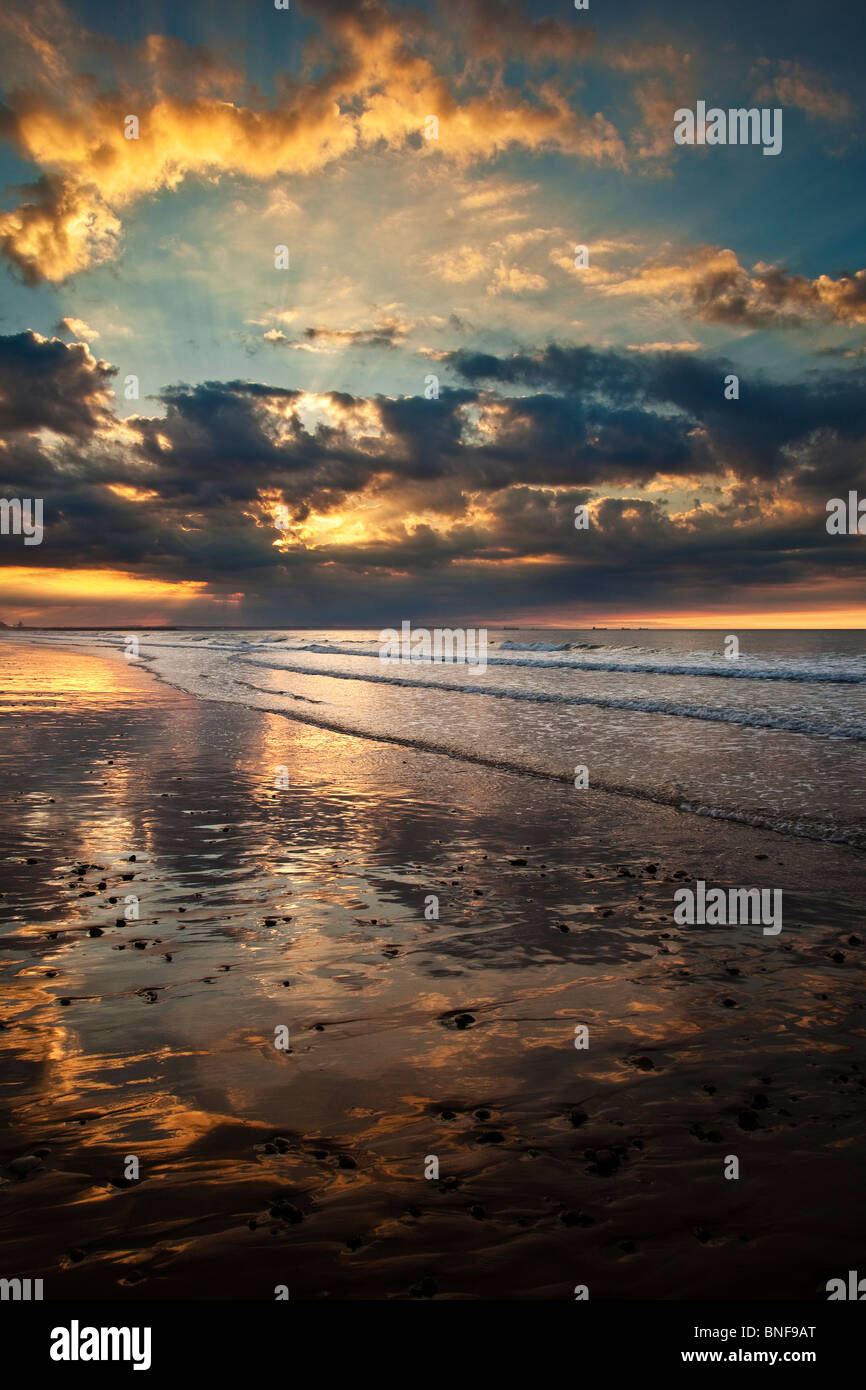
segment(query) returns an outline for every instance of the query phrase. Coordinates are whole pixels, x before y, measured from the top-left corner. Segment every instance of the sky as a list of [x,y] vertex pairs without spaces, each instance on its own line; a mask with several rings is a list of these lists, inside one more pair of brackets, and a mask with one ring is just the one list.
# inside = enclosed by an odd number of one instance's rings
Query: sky
[[[43,541],[0,535],[0,620],[35,625],[225,624],[399,627],[401,621],[572,626],[624,623],[716,627],[866,627],[865,536],[827,533],[827,501],[866,493],[866,153],[862,81],[866,28],[849,0],[639,4],[632,0],[573,2],[310,0],[128,5],[5,0],[0,34],[0,497],[43,500]],[[760,144],[676,143],[676,113],[697,107],[781,111],[782,149],[767,155]]]

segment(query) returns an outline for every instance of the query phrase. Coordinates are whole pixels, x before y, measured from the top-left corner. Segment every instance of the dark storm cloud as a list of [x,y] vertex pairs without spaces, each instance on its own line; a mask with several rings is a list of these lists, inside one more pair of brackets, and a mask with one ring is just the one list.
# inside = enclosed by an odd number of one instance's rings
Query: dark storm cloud
[[[725,400],[723,384],[733,365],[675,352],[635,355],[553,345],[536,354],[517,354],[503,358],[457,350],[446,360],[458,377],[471,384],[554,388],[564,403],[580,399],[588,418],[610,430],[621,426],[624,436],[614,451],[619,458],[626,441],[650,440],[654,428],[649,421],[662,425],[668,450],[681,450],[681,456],[671,468],[660,458],[657,470],[662,473],[721,472],[730,469],[746,478],[773,479],[792,470],[792,450],[806,446],[828,431],[844,442],[866,437],[866,373],[858,369],[837,373],[812,374],[805,382],[777,383],[756,375],[741,375],[739,400]],[[801,480],[807,485],[811,469],[804,465]],[[826,486],[827,478],[822,468],[821,487]]]
[[44,339],[30,331],[0,338],[0,431],[9,434],[46,428],[66,436],[81,439],[91,434],[103,418],[115,369],[95,360],[84,344],[67,345],[57,339]]
[[[429,612],[501,607],[570,601],[670,602],[677,589],[696,601],[786,584],[854,584],[863,570],[863,549],[835,543],[824,528],[824,501],[866,483],[866,372],[857,368],[792,384],[743,379],[736,403],[722,398],[727,365],[680,353],[634,354],[557,345],[504,358],[457,351],[446,364],[465,385],[441,389],[438,400],[324,394],[327,409],[316,415],[301,391],[242,381],[176,385],[162,392],[163,416],[135,416],[120,423],[105,406],[113,369],[93,359],[85,347],[23,334],[0,340],[1,478],[6,496],[44,496],[46,543],[26,557],[30,565],[116,568],[167,580],[203,579],[220,591],[242,587],[267,621],[286,586],[345,615],[348,592],[354,620],[365,621],[395,592]],[[351,527],[356,509],[372,500],[388,502],[387,522],[368,539],[343,538],[339,527],[311,543],[280,549],[271,505],[285,504],[293,530],[314,515],[338,514]],[[576,532],[573,512],[583,503],[593,511],[590,529]],[[21,554],[4,545],[2,561],[21,564]],[[675,508],[659,484],[681,495]],[[654,483],[653,495],[629,497]]]

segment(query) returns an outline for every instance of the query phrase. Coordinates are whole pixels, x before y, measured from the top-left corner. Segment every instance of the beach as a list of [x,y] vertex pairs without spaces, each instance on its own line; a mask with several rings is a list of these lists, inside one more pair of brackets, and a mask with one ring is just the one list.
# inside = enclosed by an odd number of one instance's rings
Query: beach
[[[4,695],[0,1046],[3,1050],[0,1246],[4,1274],[43,1279],[46,1299],[273,1299],[281,1286],[295,1299],[571,1300],[582,1285],[593,1299],[814,1299],[863,1255],[862,1180],[855,1155],[864,1133],[863,852],[848,844],[792,836],[356,733],[179,690],[136,664],[65,648],[0,643]],[[674,924],[674,892],[698,880],[784,889],[784,931]],[[729,1156],[738,1158],[739,1178],[724,1177]]]

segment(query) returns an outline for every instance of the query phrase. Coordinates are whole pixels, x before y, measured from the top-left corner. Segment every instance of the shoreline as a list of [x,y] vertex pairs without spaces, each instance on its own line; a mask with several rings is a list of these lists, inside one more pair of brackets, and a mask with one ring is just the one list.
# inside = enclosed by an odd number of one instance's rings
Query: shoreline
[[[454,748],[435,741],[360,728],[349,729],[335,720],[307,714],[297,709],[258,704],[249,706],[200,691],[190,691],[172,681],[148,664],[152,658],[136,657],[140,670],[169,688],[204,702],[235,705],[325,730],[340,736],[385,743],[414,752],[429,753],[522,777],[535,778],[570,787],[573,779],[569,772],[557,773],[540,766],[523,765],[487,757],[467,749]],[[823,825],[779,820],[751,812],[690,803],[682,800],[682,790],[665,795],[658,788],[650,789],[600,779],[596,771],[593,776],[592,793],[633,800],[647,805],[671,809],[677,813],[750,828],[770,834],[818,843],[840,844],[860,853],[866,852],[862,830],[851,826],[846,832]],[[99,648],[66,647],[60,644],[47,649],[87,655],[97,659],[131,665],[119,650],[107,652]],[[499,692],[469,689],[464,693],[496,698]],[[323,673],[328,679],[351,680],[352,676],[342,673]],[[267,695],[266,688],[239,681],[240,685]],[[815,732],[790,728],[784,732],[813,737]],[[748,721],[732,719],[732,726],[748,728]],[[681,712],[659,710],[675,718],[683,717]],[[304,702],[305,696],[283,696]],[[291,672],[301,668],[281,668]],[[38,645],[34,650],[46,650]]]

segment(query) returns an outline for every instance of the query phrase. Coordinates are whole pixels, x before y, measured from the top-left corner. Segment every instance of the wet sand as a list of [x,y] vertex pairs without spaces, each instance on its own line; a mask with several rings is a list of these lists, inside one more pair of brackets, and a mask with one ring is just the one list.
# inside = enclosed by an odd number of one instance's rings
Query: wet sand
[[[273,1299],[277,1284],[299,1299],[571,1299],[578,1283],[595,1299],[823,1299],[826,1281],[862,1264],[864,1100],[863,853],[772,834],[300,724],[286,718],[179,694],[138,668],[83,655],[0,645],[3,689],[0,976],[0,1275],[43,1278],[46,1299]],[[696,880],[784,889],[784,931],[774,938],[753,927],[674,926],[673,891]],[[740,1180],[724,1179],[726,1155],[739,1157]],[[291,1051],[276,1050],[275,1028],[290,1029]],[[589,1049],[574,1048],[576,1025],[589,1027]],[[127,895],[139,898],[140,919],[125,920]],[[439,920],[424,917],[429,894],[439,897]]]

